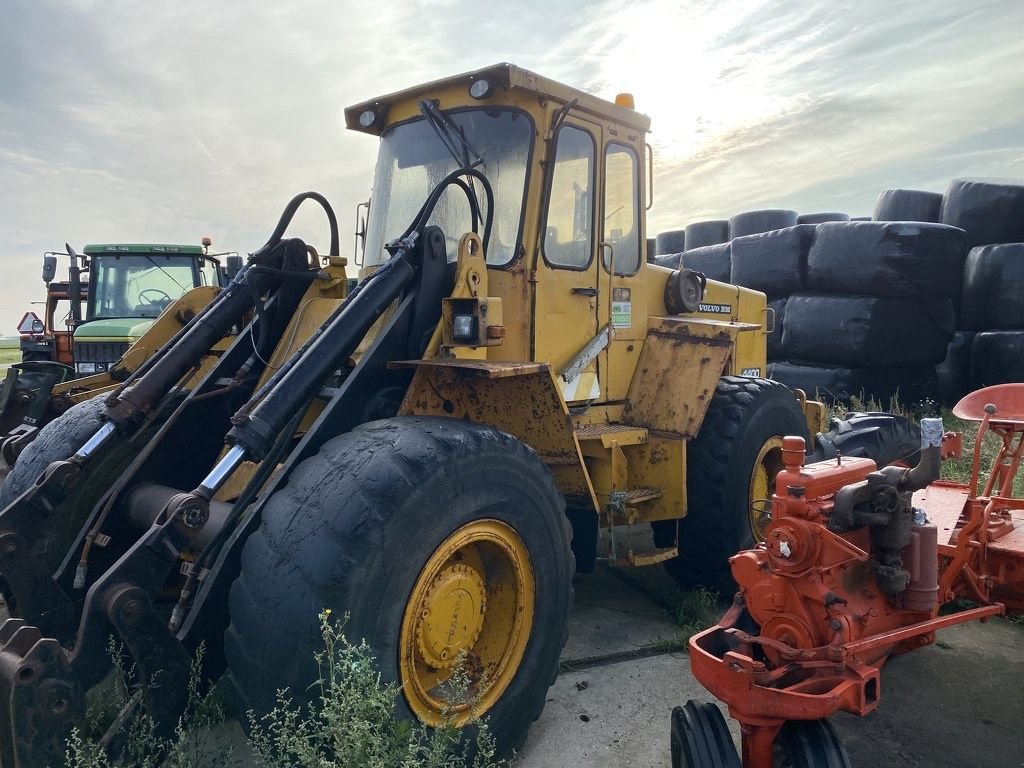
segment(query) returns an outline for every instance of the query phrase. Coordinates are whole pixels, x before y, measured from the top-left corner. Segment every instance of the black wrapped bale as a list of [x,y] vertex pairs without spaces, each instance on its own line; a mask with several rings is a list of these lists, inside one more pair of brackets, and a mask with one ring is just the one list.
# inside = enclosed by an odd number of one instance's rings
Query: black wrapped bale
[[946,358],[935,366],[937,381],[937,398],[940,403],[949,406],[953,405],[972,389],[971,357],[973,341],[976,333],[968,331],[957,331],[948,344]]
[[655,259],[653,263],[658,266],[666,267],[672,269],[677,269],[679,266],[680,260],[683,254],[681,253],[676,253],[674,254],[670,254],[658,256]]
[[943,195],[939,193],[920,190],[902,189],[890,189],[881,193],[877,199],[872,218],[877,221],[909,221],[939,223]]
[[798,213],[792,210],[784,209],[767,209],[745,212],[734,215],[729,221],[729,234],[732,239],[749,235],[762,233],[794,226],[798,224]]
[[921,297],[959,299],[966,251],[963,230],[939,224],[908,222],[834,222],[819,224],[807,263],[807,289],[816,292],[858,294],[899,298]]
[[1024,243],[980,246],[970,250],[964,267],[960,327],[967,330],[979,330],[998,329],[1011,330],[1024,329]]
[[773,330],[768,333],[766,338],[767,346],[767,356],[768,360],[774,360],[786,358],[782,341],[783,329],[785,317],[785,309],[789,298],[782,298],[768,302],[768,307],[774,314],[774,325]]
[[911,299],[809,294],[793,294],[788,301],[782,342],[789,358],[820,364],[859,367],[897,367],[923,365],[933,366],[945,357],[947,345],[955,329],[955,314],[951,300]]
[[783,297],[803,289],[808,255],[815,238],[816,227],[812,225],[800,225],[733,239],[731,243],[731,271],[730,282],[763,292],[771,299]]
[[682,255],[680,266],[688,268],[702,273],[709,279],[727,283],[730,281],[731,265],[731,248],[729,243],[718,244],[686,251]]
[[849,405],[852,398],[856,397],[862,401],[875,400],[884,408],[893,408],[896,404],[905,405],[934,399],[936,391],[935,369],[931,366],[906,366],[883,368],[870,368],[815,365],[783,361],[769,363],[768,377],[794,388],[803,389],[809,396],[828,401],[834,401]]
[[953,179],[947,189],[942,203],[941,222],[966,230],[966,241],[969,248],[981,245],[1024,242],[1024,181],[996,179],[965,179]]
[[707,220],[688,224],[685,230],[685,242],[686,250],[692,250],[712,245],[719,245],[729,241],[729,222],[725,220]]
[[1024,382],[1024,331],[987,331],[976,334],[973,344],[971,369],[973,376],[973,387],[978,388],[998,384],[1016,382]]
[[838,212],[821,212],[817,213],[803,214],[798,216],[798,224],[819,224],[834,221],[849,221],[851,217],[847,214]]
[[678,253],[685,250],[685,229],[679,230],[672,230],[660,233],[656,236],[656,250],[657,256]]

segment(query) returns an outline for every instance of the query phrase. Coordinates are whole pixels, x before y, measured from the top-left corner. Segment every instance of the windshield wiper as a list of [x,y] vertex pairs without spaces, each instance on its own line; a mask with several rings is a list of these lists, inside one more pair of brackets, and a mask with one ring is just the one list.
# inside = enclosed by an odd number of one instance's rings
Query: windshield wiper
[[145,255],[145,258],[174,282],[184,292],[188,290],[185,286],[176,280],[174,276],[156,262],[151,256]]
[[[424,99],[419,101],[419,109],[428,123],[433,129],[442,143],[456,162],[462,168],[474,168],[485,163],[483,158],[470,143],[460,128],[453,123],[437,106],[433,101]],[[470,163],[471,154],[475,159]]]

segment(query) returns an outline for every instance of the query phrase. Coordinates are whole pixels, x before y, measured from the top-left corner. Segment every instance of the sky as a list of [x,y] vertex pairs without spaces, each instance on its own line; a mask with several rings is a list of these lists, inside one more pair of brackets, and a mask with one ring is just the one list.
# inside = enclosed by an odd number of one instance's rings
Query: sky
[[[1024,0],[617,0],[518,0],[514,3],[459,0],[290,0],[284,3],[116,0],[4,0],[0,16],[0,256],[8,267],[0,284],[0,334],[12,333],[21,315],[42,298],[41,257],[45,251],[102,242],[195,242],[209,234],[216,250],[253,251],[266,240],[287,201],[298,192],[315,189],[331,200],[342,226],[343,255],[352,251],[356,203],[369,197],[376,139],[344,130],[343,107],[419,83],[506,60],[608,99],[628,90],[652,121],[655,197],[648,219],[649,234],[766,206],[869,215],[879,191],[895,187],[942,191],[953,177],[1024,177]],[[326,247],[327,237],[321,214],[307,213],[290,233]]]

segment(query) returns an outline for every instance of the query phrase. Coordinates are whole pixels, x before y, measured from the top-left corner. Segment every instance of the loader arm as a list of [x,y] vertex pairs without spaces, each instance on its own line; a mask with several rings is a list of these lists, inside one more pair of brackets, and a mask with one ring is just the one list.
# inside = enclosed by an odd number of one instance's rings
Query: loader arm
[[[297,463],[327,439],[367,419],[376,394],[407,385],[409,372],[387,370],[388,361],[422,353],[441,315],[441,299],[452,290],[443,232],[426,224],[444,186],[454,185],[473,195],[460,176],[473,176],[488,194],[487,209],[494,208],[483,174],[467,169],[451,175],[429,198],[410,228],[388,246],[392,258],[361,282],[287,362],[257,384],[278,343],[291,344],[284,332],[304,290],[319,270],[309,270],[303,242],[279,239],[258,252],[227,289],[167,346],[105,399],[98,430],[67,459],[53,463],[36,484],[0,514],[0,575],[11,590],[17,616],[0,646],[0,724],[11,736],[7,753],[0,752],[2,768],[60,762],[68,735],[84,718],[83,692],[103,678],[110,666],[106,647],[109,636],[119,638],[147,678],[163,681],[159,696],[146,696],[145,706],[162,731],[174,728],[187,694],[175,684],[186,677],[190,650],[206,640],[217,660],[227,612],[223,606],[237,567],[238,547],[259,522],[262,503]],[[205,353],[257,306],[256,317],[201,381],[183,394],[179,382],[198,366]],[[245,461],[257,467],[232,503],[213,499]],[[356,365],[350,359],[379,317],[395,305]],[[296,439],[298,424],[317,399],[323,405],[313,425]],[[170,585],[179,599],[169,619],[157,601]],[[56,708],[45,694],[55,687],[67,691]],[[32,735],[25,730],[25,714],[35,723]],[[176,472],[159,469],[170,461]],[[45,672],[36,656],[46,655]],[[97,496],[95,485],[109,487]],[[182,565],[189,575],[181,585]]]

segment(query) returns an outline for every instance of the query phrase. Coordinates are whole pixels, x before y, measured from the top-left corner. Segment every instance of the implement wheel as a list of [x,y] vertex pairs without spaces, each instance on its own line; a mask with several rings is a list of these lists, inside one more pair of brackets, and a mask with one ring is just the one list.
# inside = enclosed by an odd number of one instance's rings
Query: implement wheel
[[[325,608],[346,621],[342,630],[352,643],[367,640],[384,680],[401,685],[398,713],[436,727],[451,718],[460,727],[483,715],[503,754],[519,746],[543,706],[547,690],[557,674],[559,654],[567,636],[573,566],[563,502],[545,465],[527,445],[488,427],[452,419],[399,417],[366,424],[325,443],[318,454],[302,463],[267,504],[260,527],[244,545],[241,575],[231,589],[226,651],[230,669],[228,686],[240,712],[267,713],[282,687],[299,702],[315,697],[318,674],[313,655],[322,649],[318,615]],[[446,700],[446,690],[459,667],[468,677],[475,710]]]
[[780,730],[775,740],[773,754],[773,768],[851,768],[851,764],[847,753],[830,722],[824,719],[812,721],[787,721]]
[[677,524],[679,556],[665,563],[666,570],[684,587],[703,586],[730,592],[735,589],[727,559],[761,539],[770,521],[768,515],[775,476],[783,467],[781,457],[782,437],[789,435],[806,436],[806,420],[794,393],[782,384],[766,379],[726,376],[720,379],[698,435],[689,445],[687,473],[688,515],[679,521],[661,521],[653,524],[656,546],[673,546]]
[[740,760],[724,718],[716,704],[690,700],[682,707],[674,707],[671,716],[671,768],[740,768]]

